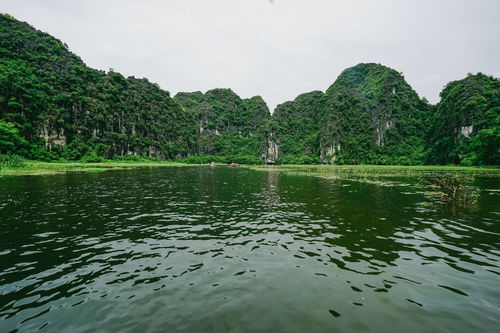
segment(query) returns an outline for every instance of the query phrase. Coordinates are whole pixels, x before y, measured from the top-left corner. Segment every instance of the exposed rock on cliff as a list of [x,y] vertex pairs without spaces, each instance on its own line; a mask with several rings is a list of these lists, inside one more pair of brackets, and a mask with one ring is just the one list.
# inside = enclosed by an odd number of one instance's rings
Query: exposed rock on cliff
[[197,152],[212,155],[244,155],[261,156],[266,149],[267,125],[271,115],[265,102],[259,95],[248,99],[242,99],[230,89],[214,89],[208,91],[204,94],[200,92],[187,93],[182,91],[173,98],[178,102],[188,111],[195,121],[197,129]]
[[440,94],[441,100],[436,106],[428,141],[428,162],[434,164],[462,163],[467,164],[500,164],[500,80],[480,73],[474,75],[470,75],[464,79],[449,83]]
[[[442,101],[434,108],[419,97],[399,72],[378,64],[360,64],[344,70],[326,92],[316,91],[300,95],[294,100],[278,105],[272,117],[264,100],[258,96],[243,100],[230,89],[215,89],[205,92],[179,93],[172,99],[169,93],[147,79],[127,78],[111,70],[107,73],[87,67],[78,56],[70,52],[66,44],[8,15],[0,15],[0,126],[8,139],[1,142],[1,152],[15,152],[34,159],[71,159],[125,156],[130,155],[173,159],[202,154],[241,158],[242,163],[272,163],[419,164],[427,163],[500,164],[500,80],[479,73],[448,84],[441,94]],[[213,157],[193,156],[189,158],[200,160]]]
[[323,161],[355,164],[362,163],[391,164],[422,164],[424,156],[423,147],[425,132],[427,126],[430,108],[405,81],[401,74],[387,67],[376,64],[360,64],[342,72],[333,85],[326,90],[323,117],[320,121],[320,156]]
[[[272,136],[273,140],[269,140],[269,148],[276,152],[275,156],[278,156],[278,150],[281,159],[300,158],[304,156],[318,159],[319,153],[319,135],[320,119],[324,111],[324,93],[320,91],[314,91],[300,95],[294,100],[278,105],[273,115],[273,131]],[[279,141],[279,146],[275,143]]]
[[267,149],[264,155],[265,160],[267,164],[276,164],[278,161],[280,156],[279,155],[279,145],[277,141],[276,142],[276,137],[274,132],[270,132],[268,138],[267,145]]
[[106,157],[131,154],[137,155],[176,158],[193,152],[195,135],[194,124],[190,116],[170,97],[168,93],[146,79],[124,78],[121,74],[111,71],[107,73],[89,68],[60,41],[6,15],[0,15],[0,119],[16,124],[21,134],[29,143],[27,154],[35,158],[56,158],[61,155],[70,159],[80,158],[91,152]]

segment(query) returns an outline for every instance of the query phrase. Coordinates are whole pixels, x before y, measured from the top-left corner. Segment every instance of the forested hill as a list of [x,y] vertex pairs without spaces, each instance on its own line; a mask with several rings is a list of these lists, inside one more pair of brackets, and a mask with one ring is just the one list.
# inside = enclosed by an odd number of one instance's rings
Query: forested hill
[[53,160],[59,159],[88,161],[125,156],[147,156],[170,159],[189,158],[193,161],[207,161],[215,158],[250,163],[273,163],[414,164],[500,164],[500,84],[498,79],[481,74],[471,75],[462,80],[450,83],[441,94],[441,101],[434,106],[421,99],[397,71],[378,64],[360,64],[345,70],[325,92],[316,91],[300,95],[295,100],[278,105],[272,117],[264,100],[258,96],[243,100],[230,89],[214,89],[205,93],[199,92],[179,93],[174,97],[146,79],[126,78],[114,71],[106,72],[89,68],[60,41],[8,15],[0,15],[0,153],[15,153],[32,159]]
[[437,164],[459,163],[469,165],[500,165],[500,80],[480,73],[476,75],[470,75],[464,79],[449,83],[441,93],[441,100],[435,108],[427,143],[428,147],[428,163]]
[[197,137],[197,145],[196,149],[199,154],[243,157],[257,161],[265,152],[265,142],[267,131],[267,124],[271,117],[268,107],[260,95],[247,99],[242,99],[230,89],[213,89],[204,94],[200,92],[186,93],[179,93],[173,98],[178,102],[192,115],[195,120]]
[[343,71],[334,83],[323,93],[318,91],[300,95],[292,102],[287,102],[277,107],[274,115],[275,129],[273,133],[278,149],[277,160],[300,162],[319,160],[324,163],[365,164],[424,164],[424,147],[425,133],[432,108],[424,101],[420,99],[416,93],[405,81],[401,74],[387,67],[376,64],[360,64]]
[[196,145],[196,134],[192,116],[170,97],[168,93],[146,79],[126,78],[115,72],[106,73],[88,67],[60,41],[6,15],[0,15],[0,111],[1,127],[7,127],[4,122],[13,123],[26,142],[18,145],[18,152],[31,158],[50,159],[61,157],[68,159],[77,159],[87,156],[99,155],[105,157],[133,154],[163,158],[177,158],[195,153]]
[[407,165],[439,164],[500,165],[500,80],[483,74],[468,75],[465,79],[449,83],[441,94],[441,101],[435,106],[420,98],[405,80],[401,73],[379,64],[360,64],[343,71],[334,83],[324,93],[316,91],[298,96],[294,101],[286,102],[277,107],[273,116],[270,134],[268,161],[282,163],[388,164]]
[[325,100],[325,94],[319,90],[299,95],[295,100],[286,102],[277,106],[273,114],[272,126],[270,136],[270,145],[273,149],[270,150],[267,157],[269,162],[275,161],[287,163],[316,163],[320,155],[320,134],[321,122],[324,112]]

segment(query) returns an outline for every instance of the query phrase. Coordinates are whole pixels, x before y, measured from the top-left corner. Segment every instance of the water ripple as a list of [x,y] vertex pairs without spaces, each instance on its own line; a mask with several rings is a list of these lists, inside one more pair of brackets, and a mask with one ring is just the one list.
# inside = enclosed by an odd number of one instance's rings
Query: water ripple
[[429,330],[488,331],[499,326],[500,294],[498,290],[500,250],[497,179],[478,178],[478,185],[488,189],[483,191],[477,209],[452,210],[428,201],[413,179],[403,179],[392,182],[337,180],[226,168],[175,168],[170,169],[132,170],[96,174],[6,179],[0,186],[0,331],[48,329],[52,331],[132,330],[165,331],[329,331],[333,328],[343,331],[370,329],[383,332],[389,323],[400,330]]

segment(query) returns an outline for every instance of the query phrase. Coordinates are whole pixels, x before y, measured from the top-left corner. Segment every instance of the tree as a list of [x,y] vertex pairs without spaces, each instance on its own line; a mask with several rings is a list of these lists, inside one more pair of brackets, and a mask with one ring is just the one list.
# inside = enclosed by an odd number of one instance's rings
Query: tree
[[19,136],[18,131],[14,124],[0,120],[0,154],[5,153],[14,152],[18,148],[25,144],[26,144],[25,140]]
[[480,130],[476,136],[471,140],[470,147],[473,152],[473,156],[471,158],[473,164],[480,165],[500,165],[500,125],[493,128]]

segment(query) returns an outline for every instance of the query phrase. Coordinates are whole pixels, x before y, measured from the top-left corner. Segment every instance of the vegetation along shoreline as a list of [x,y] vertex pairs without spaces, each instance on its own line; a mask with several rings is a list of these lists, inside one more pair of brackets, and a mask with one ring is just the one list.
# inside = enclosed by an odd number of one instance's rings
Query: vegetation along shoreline
[[497,78],[479,73],[449,83],[440,94],[441,100],[435,106],[417,95],[400,72],[379,64],[365,63],[346,69],[325,92],[315,91],[299,95],[295,100],[282,103],[271,113],[265,101],[259,96],[241,98],[230,89],[213,89],[206,92],[180,92],[174,96],[146,79],[127,78],[112,70],[105,72],[90,68],[61,41],[5,14],[0,14],[0,154],[15,154],[27,159],[39,161],[101,162],[106,160],[150,158],[195,164],[224,163],[254,164],[439,165],[500,165],[500,82]]

